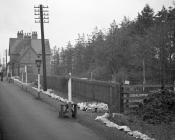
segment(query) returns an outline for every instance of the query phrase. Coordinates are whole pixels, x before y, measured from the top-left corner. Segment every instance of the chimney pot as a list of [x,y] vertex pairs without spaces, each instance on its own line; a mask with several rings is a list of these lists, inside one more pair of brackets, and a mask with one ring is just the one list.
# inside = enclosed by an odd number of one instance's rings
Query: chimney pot
[[23,39],[24,35],[23,34],[23,30],[19,31],[17,33],[17,38]]
[[37,32],[33,31],[32,34],[32,39],[37,39]]

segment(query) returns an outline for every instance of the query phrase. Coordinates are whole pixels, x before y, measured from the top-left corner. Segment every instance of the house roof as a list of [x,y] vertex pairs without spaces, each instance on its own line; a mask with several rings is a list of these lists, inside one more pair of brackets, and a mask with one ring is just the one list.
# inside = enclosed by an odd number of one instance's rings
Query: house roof
[[[32,39],[31,42],[31,47],[35,50],[37,54],[42,54],[42,50],[41,39]],[[49,41],[48,39],[45,39],[45,53],[47,54],[51,54],[50,46]]]
[[19,57],[18,56],[18,61],[17,59],[18,63],[20,60],[20,64],[22,62],[24,57],[28,54],[28,51],[32,51],[37,55],[36,51],[31,47],[27,48],[23,54]]
[[[9,55],[14,54],[18,55],[22,55],[29,47],[32,47],[37,54],[41,54],[42,52],[42,50],[41,39],[26,39],[14,38],[10,38],[9,41]],[[50,46],[49,41],[48,39],[45,39],[45,53],[47,54],[51,54]]]

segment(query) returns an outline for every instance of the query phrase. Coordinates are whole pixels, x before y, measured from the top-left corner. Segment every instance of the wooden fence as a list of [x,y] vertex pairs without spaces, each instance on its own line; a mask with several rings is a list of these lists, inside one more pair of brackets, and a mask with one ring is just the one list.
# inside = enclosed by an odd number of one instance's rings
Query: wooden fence
[[[133,85],[121,85],[118,83],[114,83],[101,81],[91,80],[86,80],[78,78],[72,78],[72,96],[82,99],[82,101],[94,101],[107,103],[111,111],[116,112],[123,112],[128,109],[130,109],[134,107],[137,107],[140,102],[142,102],[145,97],[149,94],[156,90],[161,88],[161,85]],[[61,92],[66,95],[67,95],[68,83],[68,78],[67,78],[63,76],[47,76],[47,82],[48,88],[50,88]],[[166,85],[165,87],[170,89],[174,89],[174,85]],[[36,76],[32,75],[30,79],[32,80],[36,79]],[[41,75],[41,85],[43,80]]]
[[[146,96],[148,96],[148,94],[152,93],[156,90],[161,89],[161,85],[122,85],[121,90],[121,94],[122,98],[121,102],[123,102],[123,107],[122,105],[123,109],[121,110],[130,110],[136,108],[134,107],[138,107],[139,104],[142,103]],[[164,87],[172,90],[174,90],[174,85],[167,85]]]
[[121,112],[120,107],[121,102],[120,101],[120,85],[115,83],[99,81],[91,80],[86,80],[74,78],[72,80],[72,95],[76,97],[84,99],[86,101],[94,101],[107,103],[112,110],[116,112]]
[[[72,96],[80,99],[83,101],[90,101],[103,102],[107,104],[112,111],[117,112],[122,112],[121,107],[122,106],[120,94],[120,85],[115,83],[101,81],[91,80],[86,80],[78,78],[72,78]],[[51,76],[47,76],[47,87],[61,92],[66,95],[68,94],[68,78],[67,78],[63,76],[57,76],[53,75]],[[37,77],[36,75],[30,75],[30,80],[29,82],[35,81]],[[43,79],[41,75],[41,84],[43,83]]]
[[[80,99],[83,101],[90,101],[103,102],[107,104],[112,111],[117,112],[121,112],[120,86],[119,84],[108,82],[92,80],[86,80],[78,78],[72,78],[72,96]],[[67,95],[68,80],[66,77],[60,76],[47,76],[47,82],[48,88],[53,88],[51,89],[57,90],[61,92],[66,95]],[[42,82],[43,78],[41,76],[41,84]]]

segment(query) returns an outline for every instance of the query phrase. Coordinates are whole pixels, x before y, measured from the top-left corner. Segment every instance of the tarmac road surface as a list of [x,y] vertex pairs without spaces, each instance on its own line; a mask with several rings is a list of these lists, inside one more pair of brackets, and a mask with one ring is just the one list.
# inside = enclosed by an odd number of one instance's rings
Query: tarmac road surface
[[34,97],[27,93],[23,91],[18,87],[15,86],[15,85],[4,82],[0,82],[0,130],[3,137],[1,135],[0,139],[7,140],[101,140],[103,139],[96,135],[93,131],[78,123],[76,120],[68,118],[66,119],[62,119],[58,118],[58,114],[54,108],[43,102],[34,98]]

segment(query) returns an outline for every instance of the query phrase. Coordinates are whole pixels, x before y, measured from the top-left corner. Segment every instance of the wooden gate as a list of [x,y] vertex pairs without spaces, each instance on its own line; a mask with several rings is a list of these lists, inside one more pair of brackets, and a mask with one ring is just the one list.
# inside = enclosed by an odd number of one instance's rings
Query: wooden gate
[[[123,102],[123,110],[126,111],[131,111],[131,110],[136,108],[140,105],[139,104],[143,103],[143,100],[150,94],[155,92],[153,91],[159,90],[161,89],[161,85],[122,85],[121,88],[122,101],[120,102]],[[167,85],[164,87],[172,90],[174,90],[174,85]]]

